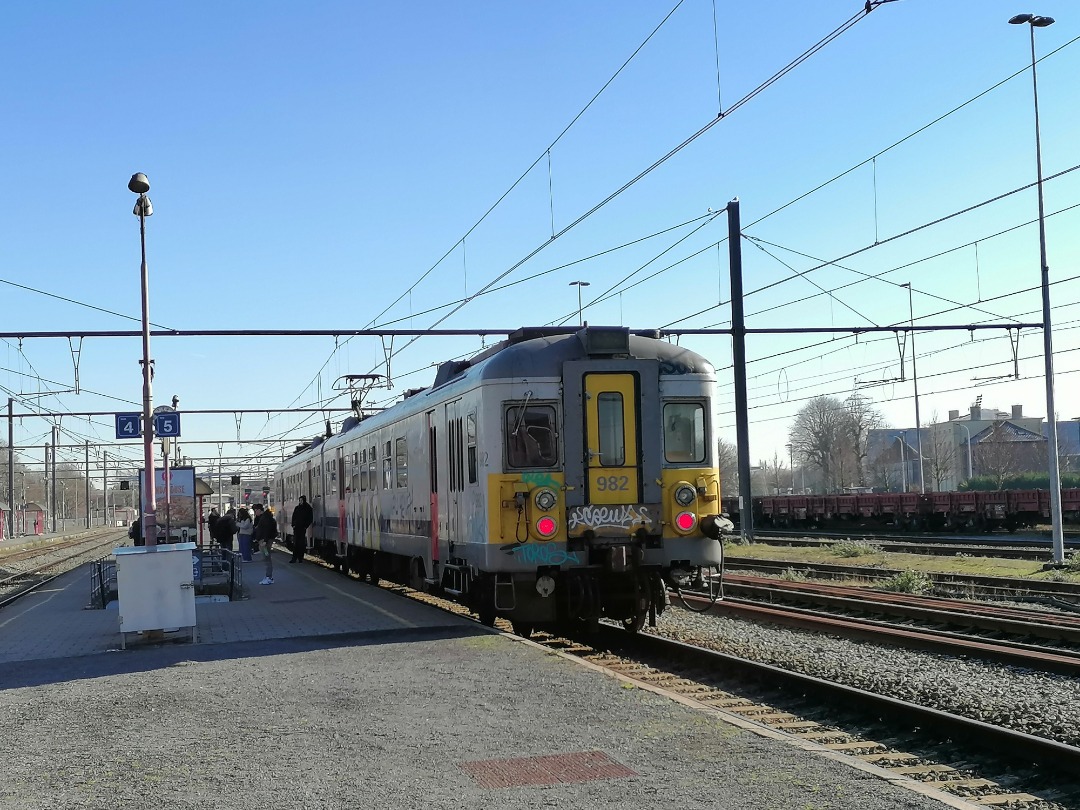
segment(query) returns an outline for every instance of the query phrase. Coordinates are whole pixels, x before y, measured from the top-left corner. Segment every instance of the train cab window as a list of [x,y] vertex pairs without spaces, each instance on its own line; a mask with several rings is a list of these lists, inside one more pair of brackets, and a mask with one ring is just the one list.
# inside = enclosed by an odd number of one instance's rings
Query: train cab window
[[507,451],[507,460],[510,467],[520,468],[537,467],[551,467],[556,465],[558,460],[556,440],[556,416],[554,406],[536,405],[507,407],[505,418],[505,435]]
[[623,397],[620,392],[601,392],[597,397],[599,442],[599,461],[601,466],[623,466],[625,462],[625,435]]
[[407,440],[403,437],[395,439],[396,473],[396,486],[399,488],[407,488],[408,482]]
[[383,468],[383,489],[389,490],[393,488],[392,463],[393,463],[392,452],[392,442],[386,441],[384,445]]
[[369,489],[374,490],[378,490],[377,466],[377,455],[375,446],[371,446],[368,452]]
[[468,475],[468,483],[476,483],[478,471],[477,468],[477,437],[476,412],[474,411],[467,414],[466,421],[467,457]]
[[667,402],[664,407],[663,417],[665,458],[668,463],[703,463],[706,459],[706,450],[704,409],[701,403],[691,402]]
[[368,477],[367,450],[365,449],[361,451],[360,458],[360,485],[361,491],[366,491],[368,488]]

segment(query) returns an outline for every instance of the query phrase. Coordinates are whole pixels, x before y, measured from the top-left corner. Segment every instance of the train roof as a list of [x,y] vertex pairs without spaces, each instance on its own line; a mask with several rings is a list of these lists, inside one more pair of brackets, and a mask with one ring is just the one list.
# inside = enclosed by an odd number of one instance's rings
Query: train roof
[[[520,378],[560,377],[564,362],[597,358],[655,360],[661,363],[661,374],[701,374],[711,376],[715,374],[715,367],[700,354],[662,339],[658,331],[632,331],[627,327],[586,326],[582,327],[524,327],[509,335],[505,340],[466,360],[447,361],[439,366],[434,383],[430,388],[409,389],[404,400],[367,419],[398,418],[401,405],[415,399],[422,400],[450,384],[466,380],[476,381]],[[342,424],[340,431],[332,436],[317,436],[309,443],[297,448],[297,454],[337,438],[365,420],[349,416]],[[417,408],[428,407],[418,403]]]
[[656,360],[669,365],[672,372],[683,374],[692,373],[715,374],[713,364],[699,354],[661,339],[657,331],[632,331],[623,327],[586,326],[572,329],[556,327],[525,327],[509,335],[507,339],[468,360],[446,362],[439,367],[433,389],[465,376],[473,369],[480,379],[495,379],[513,377],[556,377],[561,375],[562,365],[566,361],[605,357]]

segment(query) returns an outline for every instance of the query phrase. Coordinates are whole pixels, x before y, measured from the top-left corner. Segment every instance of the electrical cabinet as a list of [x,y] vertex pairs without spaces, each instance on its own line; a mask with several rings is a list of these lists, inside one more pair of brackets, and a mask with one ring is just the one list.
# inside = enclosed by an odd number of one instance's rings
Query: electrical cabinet
[[151,547],[124,547],[115,549],[120,629],[123,647],[127,645],[125,633],[190,628],[194,639],[197,622],[196,618],[194,573],[196,544],[192,542],[170,544],[161,544]]

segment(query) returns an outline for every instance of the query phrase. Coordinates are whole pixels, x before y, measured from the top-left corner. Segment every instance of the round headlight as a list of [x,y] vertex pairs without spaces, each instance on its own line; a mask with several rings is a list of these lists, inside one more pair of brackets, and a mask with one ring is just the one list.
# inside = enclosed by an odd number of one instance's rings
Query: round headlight
[[693,487],[684,484],[680,486],[675,490],[674,497],[677,503],[685,507],[693,503],[696,497],[696,492]]
[[556,505],[557,497],[553,491],[545,488],[537,491],[534,497],[534,502],[540,511],[549,511]]
[[675,521],[676,528],[683,532],[688,532],[692,530],[696,524],[696,517],[693,513],[687,512],[681,512],[676,516]]
[[539,535],[543,537],[549,537],[555,534],[557,527],[556,521],[550,517],[546,516],[539,519],[536,523],[536,529]]

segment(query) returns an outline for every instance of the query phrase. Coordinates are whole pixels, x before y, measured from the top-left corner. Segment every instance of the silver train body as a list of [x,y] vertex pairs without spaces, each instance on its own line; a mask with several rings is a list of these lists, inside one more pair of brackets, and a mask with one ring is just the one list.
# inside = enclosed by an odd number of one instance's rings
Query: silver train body
[[585,327],[576,332],[526,328],[470,360],[443,363],[431,387],[407,393],[404,400],[373,416],[346,419],[339,434],[317,439],[281,464],[274,474],[282,531],[289,535],[291,514],[300,495],[306,495],[316,514],[308,539],[309,552],[361,576],[388,578],[455,597],[491,624],[497,615],[509,619],[519,631],[566,622],[614,619],[635,630],[664,610],[666,584],[683,584],[722,562],[721,530],[731,525],[720,516],[720,484],[712,422],[715,369],[704,357],[650,335],[613,327]]

